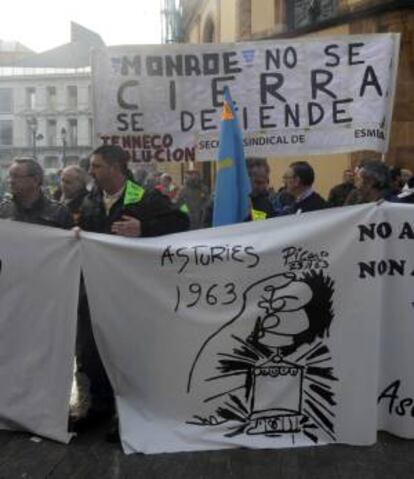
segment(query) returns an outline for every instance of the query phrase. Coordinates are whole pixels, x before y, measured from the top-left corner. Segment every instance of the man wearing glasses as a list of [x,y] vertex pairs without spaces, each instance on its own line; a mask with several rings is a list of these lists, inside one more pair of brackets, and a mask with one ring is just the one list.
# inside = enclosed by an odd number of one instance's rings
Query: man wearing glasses
[[47,226],[57,227],[66,229],[70,229],[73,225],[72,217],[68,209],[64,206],[46,197],[42,192],[43,174],[43,169],[33,158],[20,158],[13,160],[9,170],[9,176],[8,176],[12,198],[4,200],[0,204],[0,219],[8,219]]
[[290,164],[290,165],[283,177],[284,184],[286,191],[294,197],[295,201],[291,208],[291,213],[295,213],[308,212],[326,208],[328,203],[316,192],[312,189],[315,177],[314,171],[311,165],[305,161],[297,161]]

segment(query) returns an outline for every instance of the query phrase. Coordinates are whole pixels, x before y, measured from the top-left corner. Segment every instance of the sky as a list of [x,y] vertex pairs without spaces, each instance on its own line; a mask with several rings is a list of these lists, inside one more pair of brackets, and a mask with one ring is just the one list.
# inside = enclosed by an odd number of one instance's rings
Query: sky
[[0,17],[0,39],[7,41],[17,41],[36,52],[41,52],[61,45],[70,41],[70,22],[73,21],[99,34],[107,45],[160,43],[160,0],[108,0],[99,2],[92,0],[2,0],[8,6],[3,8]]

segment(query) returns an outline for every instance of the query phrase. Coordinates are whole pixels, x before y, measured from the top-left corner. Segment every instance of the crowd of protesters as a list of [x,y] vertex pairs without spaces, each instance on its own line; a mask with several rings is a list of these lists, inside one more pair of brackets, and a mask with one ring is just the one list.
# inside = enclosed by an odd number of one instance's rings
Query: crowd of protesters
[[[133,237],[161,235],[212,226],[214,192],[211,196],[197,169],[185,172],[183,186],[178,188],[170,174],[139,169],[133,174],[129,167],[126,153],[118,146],[105,145],[96,149],[89,159],[78,165],[67,166],[57,176],[45,178],[43,168],[32,158],[15,159],[9,168],[8,183],[0,181],[0,217],[31,223],[68,229],[75,227],[75,234],[80,235],[82,230]],[[248,173],[251,181],[251,215],[245,221],[254,221],[330,208],[384,200],[406,203],[414,203],[414,178],[411,171],[398,168],[390,168],[382,161],[369,159],[362,161],[355,170],[348,169],[343,172],[343,182],[333,187],[326,200],[314,189],[315,173],[311,165],[305,161],[292,162],[282,176],[279,189],[275,190],[270,183],[270,167],[265,159],[247,158]],[[80,288],[76,353],[78,370],[87,376],[90,390],[90,408],[85,416],[72,418],[71,429],[79,431],[97,421],[115,414],[113,393],[94,341],[85,287],[81,279]],[[118,440],[116,424],[108,436],[110,440]]]
[[[326,199],[314,190],[315,173],[311,165],[305,161],[293,162],[284,173],[280,181],[279,188],[275,189],[270,182],[270,168],[266,159],[256,158],[247,158],[247,166],[252,188],[251,195],[252,214],[250,220],[257,220],[332,207],[360,204],[383,199],[396,202],[414,202],[414,196],[411,197],[414,180],[411,170],[395,167],[390,168],[379,160],[368,159],[363,161],[354,169],[346,169],[343,173],[343,180],[340,184],[333,186]],[[212,226],[212,212],[214,201],[214,194],[209,194],[209,188],[203,182],[199,171],[195,169],[185,171],[182,186],[177,185],[170,174],[156,171],[149,172],[144,169],[138,169],[133,173],[129,171],[130,178],[147,190],[156,190],[169,198],[170,202],[189,215],[190,229],[198,229]],[[77,225],[79,218],[79,210],[87,195],[94,187],[94,179],[89,175],[90,159],[84,159],[80,165],[70,165],[57,173],[46,176],[42,169],[41,190],[43,196],[62,203],[69,208]],[[0,178],[0,200],[10,200],[16,193],[11,190],[11,178],[9,174],[8,180]]]
[[373,202],[384,200],[405,203],[414,203],[414,178],[411,170],[395,167],[389,168],[383,161],[372,159],[367,159],[361,162],[354,170],[346,169],[343,173],[343,181],[339,184],[332,187],[326,200],[314,189],[315,173],[311,165],[305,161],[292,162],[283,175],[280,188],[276,191],[270,186],[270,169],[265,159],[248,159],[247,164],[252,186],[251,200],[253,213],[251,219],[263,219],[291,214],[303,213],[322,209]]

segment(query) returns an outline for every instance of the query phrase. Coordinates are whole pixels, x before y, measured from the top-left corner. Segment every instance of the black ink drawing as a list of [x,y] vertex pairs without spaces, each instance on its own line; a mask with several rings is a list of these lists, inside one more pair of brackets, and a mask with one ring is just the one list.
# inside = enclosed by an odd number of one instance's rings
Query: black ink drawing
[[273,275],[256,282],[247,288],[243,295],[243,304],[239,313],[208,338],[197,353],[189,374],[187,392],[198,397],[200,408],[187,423],[198,426],[219,427],[225,436],[231,437],[242,434],[276,437],[289,434],[294,442],[297,434],[303,434],[315,443],[322,439],[335,441],[334,418],[335,396],[334,385],[337,380],[333,373],[330,352],[324,341],[333,318],[332,301],[334,282],[321,271],[311,270],[300,274],[291,272]]

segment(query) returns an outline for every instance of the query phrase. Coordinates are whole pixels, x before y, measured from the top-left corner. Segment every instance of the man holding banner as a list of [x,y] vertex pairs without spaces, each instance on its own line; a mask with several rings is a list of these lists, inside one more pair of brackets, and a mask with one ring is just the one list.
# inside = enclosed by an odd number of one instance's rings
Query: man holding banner
[[188,229],[189,220],[186,214],[173,207],[169,199],[164,195],[155,190],[146,190],[129,178],[129,172],[127,168],[127,156],[123,149],[116,145],[103,145],[95,150],[92,156],[90,168],[90,174],[94,179],[97,187],[85,200],[81,210],[79,223],[82,229],[89,231],[135,237],[144,236],[156,236],[178,232]]
[[46,197],[42,192],[43,176],[43,169],[37,161],[31,158],[17,158],[13,162],[9,170],[9,179],[12,198],[3,201],[0,205],[0,218],[8,219],[47,226],[69,229],[73,224],[69,210],[64,206]]
[[[127,166],[127,155],[121,147],[114,145],[104,145],[96,149],[92,156],[89,171],[97,186],[85,199],[80,209],[78,224],[83,230],[131,237],[156,236],[187,230],[190,223],[187,215],[174,207],[168,197],[156,190],[146,190],[131,180]],[[78,354],[83,358],[82,367],[90,382],[91,406],[86,418],[80,418],[74,425],[74,429],[82,429],[113,413],[113,392],[101,362],[92,331],[86,294],[80,304],[81,317],[78,328],[82,330],[84,336],[78,339],[79,349]],[[117,429],[108,435],[108,440],[117,440]]]

